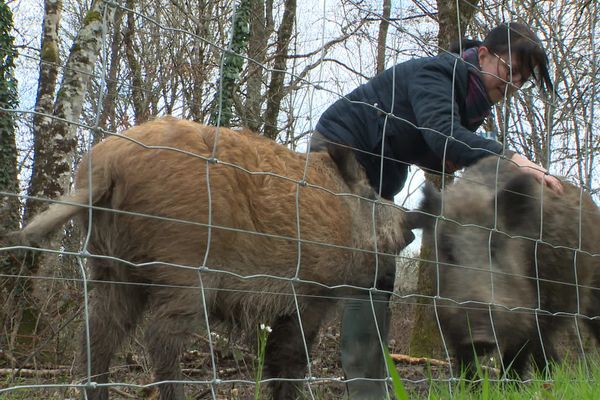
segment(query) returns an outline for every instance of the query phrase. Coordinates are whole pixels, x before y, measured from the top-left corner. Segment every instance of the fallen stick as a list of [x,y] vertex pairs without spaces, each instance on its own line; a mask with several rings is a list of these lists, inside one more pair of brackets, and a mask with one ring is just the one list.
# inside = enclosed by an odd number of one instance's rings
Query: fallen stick
[[55,376],[66,373],[68,373],[71,371],[68,369],[20,369],[4,368],[0,368],[0,375],[16,375],[26,377],[34,377]]
[[412,357],[407,355],[401,354],[390,354],[391,358],[398,363],[413,364],[427,364],[439,366],[447,366],[450,364],[446,361],[441,360],[422,357]]
[[[401,354],[390,354],[391,358],[397,363],[400,363],[416,365],[426,365],[445,366],[449,366],[449,363],[446,361],[435,359],[428,358],[424,357],[412,357],[407,355]],[[487,370],[494,373],[499,374],[500,372],[499,368],[490,367],[483,365],[480,367],[484,370]]]

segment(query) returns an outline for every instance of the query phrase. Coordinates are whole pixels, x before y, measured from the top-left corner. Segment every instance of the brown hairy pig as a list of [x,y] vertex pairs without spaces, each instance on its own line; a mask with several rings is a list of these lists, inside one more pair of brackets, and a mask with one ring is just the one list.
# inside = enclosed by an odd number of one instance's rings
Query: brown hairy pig
[[[251,337],[261,322],[272,326],[266,350],[265,376],[284,379],[270,381],[273,399],[297,398],[308,362],[305,346],[309,349],[335,296],[349,295],[357,287],[372,288],[378,278],[395,270],[394,257],[412,235],[404,230],[404,212],[392,203],[379,199],[374,201],[354,195],[326,153],[303,154],[297,153],[258,135],[168,118],[164,118],[132,128],[121,135],[111,136],[95,146],[79,164],[74,191],[34,218],[23,230],[10,235],[13,241],[37,244],[73,217],[81,223],[84,238],[90,237],[84,252],[95,292],[90,297],[89,336],[91,376],[95,384],[86,388],[89,399],[108,399],[108,370],[112,357],[148,310],[149,319],[145,325],[145,341],[158,383],[161,399],[184,399],[182,378],[178,359],[191,333],[214,322],[225,322]],[[88,342],[84,340],[82,359],[86,370]],[[360,179],[367,180],[363,171],[354,171]]]

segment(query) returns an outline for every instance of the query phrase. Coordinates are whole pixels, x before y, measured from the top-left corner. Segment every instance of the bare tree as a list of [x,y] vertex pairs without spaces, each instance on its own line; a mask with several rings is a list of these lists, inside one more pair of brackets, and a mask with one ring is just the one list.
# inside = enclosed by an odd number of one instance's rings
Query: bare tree
[[[98,119],[98,126],[113,132],[116,128],[116,105],[118,93],[118,78],[121,67],[122,54],[121,49],[123,43],[122,30],[121,28],[124,15],[123,8],[117,8],[115,12],[114,23],[112,30],[110,50],[109,69],[106,78],[106,93],[103,98],[101,114]],[[102,137],[95,136],[95,142],[99,141]]]
[[383,0],[383,12],[380,23],[377,44],[376,69],[377,74],[385,70],[385,53],[387,40],[387,35],[389,27],[391,11],[391,0]]
[[284,80],[289,46],[293,31],[296,12],[296,0],[285,0],[282,20],[277,33],[277,47],[271,72],[271,77],[267,93],[267,105],[264,117],[264,135],[272,139],[276,139],[278,132],[278,128],[277,119],[281,105],[282,100],[285,95],[284,86]]
[[[43,164],[44,152],[50,148],[52,137],[46,134],[50,129],[54,107],[55,95],[60,63],[58,30],[60,25],[62,6],[62,0],[45,0],[45,4],[41,44],[38,87],[33,125],[34,145],[34,154],[39,154],[34,168],[36,174],[43,175],[39,172]],[[31,194],[42,193],[40,182],[40,189],[34,188],[29,190]],[[25,220],[34,213],[28,205]]]
[[264,102],[264,87],[265,71],[264,66],[266,59],[269,43],[269,38],[273,31],[274,21],[273,23],[272,9],[273,5],[271,0],[266,1],[262,0],[250,0],[250,37],[248,51],[248,62],[246,92],[246,101],[243,108],[242,118],[244,125],[256,132],[260,132],[263,125],[261,119],[261,108]]
[[230,126],[233,115],[233,107],[234,99],[237,95],[237,88],[239,84],[239,79],[244,63],[244,56],[248,47],[249,29],[250,0],[240,0],[232,17],[232,31],[231,40],[227,50],[223,55],[223,61],[214,101],[211,116],[210,123],[214,125]]
[[135,123],[139,124],[146,121],[150,113],[148,105],[147,95],[144,89],[144,85],[141,68],[139,61],[139,56],[136,55],[136,49],[137,41],[133,38],[136,34],[135,19],[133,10],[134,0],[128,0],[127,5],[129,9],[126,19],[126,28],[124,34],[124,44],[126,57],[130,73],[131,89],[131,95],[135,118]]

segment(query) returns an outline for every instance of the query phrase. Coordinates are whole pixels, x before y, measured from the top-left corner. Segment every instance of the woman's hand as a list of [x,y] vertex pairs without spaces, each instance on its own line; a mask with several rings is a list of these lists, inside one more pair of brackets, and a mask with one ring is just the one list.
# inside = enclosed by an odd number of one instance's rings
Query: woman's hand
[[523,168],[523,171],[534,176],[537,181],[542,183],[552,190],[554,192],[558,194],[563,194],[563,186],[559,179],[553,176],[548,174],[547,170],[524,157],[517,153],[514,153],[511,159],[514,162],[520,167]]

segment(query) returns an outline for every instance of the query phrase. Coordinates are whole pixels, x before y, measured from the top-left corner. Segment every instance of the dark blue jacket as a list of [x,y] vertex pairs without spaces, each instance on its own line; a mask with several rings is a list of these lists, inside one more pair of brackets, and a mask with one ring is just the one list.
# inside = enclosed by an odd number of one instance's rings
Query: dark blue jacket
[[323,113],[316,127],[317,131],[332,141],[353,147],[360,163],[365,167],[372,186],[379,192],[382,145],[384,157],[381,191],[383,197],[390,198],[401,190],[406,180],[409,165],[415,164],[425,169],[441,171],[445,151],[447,160],[460,167],[469,166],[486,155],[502,153],[503,147],[499,142],[479,136],[474,133],[479,126],[470,126],[465,115],[465,104],[467,93],[468,71],[467,65],[458,55],[444,54],[436,57],[420,58],[401,63],[385,71],[334,103]]

